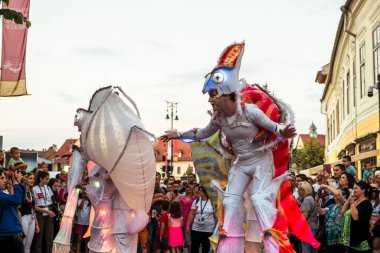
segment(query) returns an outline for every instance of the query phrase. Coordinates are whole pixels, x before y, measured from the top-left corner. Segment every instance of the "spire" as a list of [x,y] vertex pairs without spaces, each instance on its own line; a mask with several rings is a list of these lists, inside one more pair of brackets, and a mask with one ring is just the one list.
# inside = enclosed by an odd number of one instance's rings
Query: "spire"
[[313,122],[312,123],[310,127],[309,126],[309,131],[310,137],[315,138],[317,138],[318,134],[317,133],[317,129]]

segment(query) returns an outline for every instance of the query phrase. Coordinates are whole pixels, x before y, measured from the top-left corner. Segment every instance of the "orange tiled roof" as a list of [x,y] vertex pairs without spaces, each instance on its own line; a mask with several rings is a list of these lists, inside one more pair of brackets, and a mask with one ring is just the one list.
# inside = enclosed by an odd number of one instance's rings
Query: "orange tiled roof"
[[77,139],[66,139],[64,143],[62,145],[57,151],[55,155],[56,157],[60,157],[71,152],[72,145],[76,143]]
[[[192,160],[191,153],[191,148],[190,144],[178,140],[174,140],[174,142],[173,146],[174,152],[173,156],[178,158],[177,162],[178,161],[190,161]],[[157,163],[162,161],[162,157],[167,155],[167,151],[168,147],[167,145],[171,145],[170,144],[163,142],[160,139],[154,148]],[[181,157],[177,157],[179,152],[181,152]]]
[[[325,135],[317,135],[316,141],[320,144],[324,146],[325,146]],[[312,137],[308,134],[301,134],[300,133],[299,138],[301,138],[302,142],[304,143],[311,139]]]

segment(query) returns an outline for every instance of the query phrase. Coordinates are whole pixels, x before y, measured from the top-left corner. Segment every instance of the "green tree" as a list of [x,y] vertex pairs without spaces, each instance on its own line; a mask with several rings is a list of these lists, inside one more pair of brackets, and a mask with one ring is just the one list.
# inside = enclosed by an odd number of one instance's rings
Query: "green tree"
[[312,138],[304,143],[304,147],[301,149],[293,149],[292,152],[292,163],[296,164],[297,167],[296,167],[298,171],[307,169],[320,165],[324,163],[324,145],[319,144],[316,140]]
[[194,168],[189,164],[186,171],[185,172],[183,176],[187,176],[189,173],[193,173]]
[[[8,20],[12,20],[17,24],[21,24],[25,23],[27,27],[30,27],[31,25],[30,21],[25,17],[24,17],[22,13],[15,10],[10,9],[6,8],[2,8],[4,9],[0,9],[0,16],[3,16],[3,18]],[[0,0],[3,2],[8,6],[10,0]]]

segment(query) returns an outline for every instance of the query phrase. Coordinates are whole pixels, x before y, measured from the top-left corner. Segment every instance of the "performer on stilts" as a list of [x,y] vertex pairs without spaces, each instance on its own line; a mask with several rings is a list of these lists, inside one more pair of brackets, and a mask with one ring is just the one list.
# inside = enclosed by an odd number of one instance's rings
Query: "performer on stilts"
[[[263,238],[266,251],[270,253],[279,252],[278,244],[272,236],[268,236],[266,232],[271,230],[276,220],[277,215],[276,198],[280,186],[286,178],[287,174],[274,178],[274,162],[271,147],[263,147],[263,142],[256,142],[255,137],[262,128],[278,136],[279,139],[293,138],[296,134],[295,128],[291,125],[281,125],[269,119],[265,113],[254,104],[241,103],[240,92],[246,85],[245,79],[239,79],[239,72],[241,61],[244,51],[244,43],[238,43],[228,46],[222,53],[216,67],[207,75],[202,92],[209,94],[209,101],[213,109],[213,113],[210,123],[204,129],[193,129],[185,132],[167,131],[165,135],[161,136],[162,140],[167,141],[174,139],[186,139],[201,140],[207,138],[220,130],[230,145],[230,150],[234,157],[233,165],[228,174],[228,185],[223,195],[224,218],[220,233],[220,237],[217,252],[226,253],[244,253],[244,239],[259,238],[251,233],[259,233]],[[250,228],[245,236],[243,226],[245,216],[243,195],[246,190],[249,194],[256,219],[248,221]],[[251,243],[258,243],[258,240]]]

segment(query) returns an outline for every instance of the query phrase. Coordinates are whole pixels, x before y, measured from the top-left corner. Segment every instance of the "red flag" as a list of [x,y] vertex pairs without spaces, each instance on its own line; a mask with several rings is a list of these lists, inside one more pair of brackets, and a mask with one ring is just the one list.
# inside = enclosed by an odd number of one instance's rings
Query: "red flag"
[[[1,71],[0,92],[0,96],[21,96],[27,94],[26,86],[25,69],[26,45],[27,43],[27,33],[28,29],[25,23],[21,24],[17,24],[12,20],[3,19],[2,32],[2,48]],[[24,17],[29,18],[29,14],[30,0],[10,0],[8,7],[3,1],[3,9],[11,9],[23,13]]]

